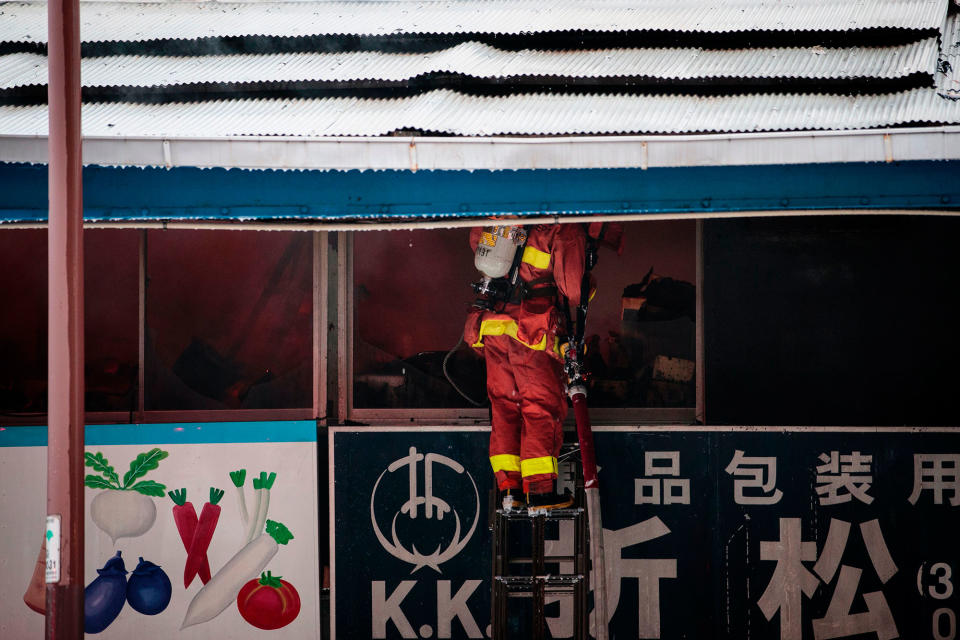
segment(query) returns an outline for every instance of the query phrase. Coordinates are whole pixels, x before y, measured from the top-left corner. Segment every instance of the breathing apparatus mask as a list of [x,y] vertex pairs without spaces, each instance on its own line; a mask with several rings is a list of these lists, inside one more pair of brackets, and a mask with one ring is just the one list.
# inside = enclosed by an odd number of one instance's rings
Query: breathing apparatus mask
[[479,297],[474,303],[475,308],[493,309],[495,304],[507,302],[512,298],[517,286],[519,277],[519,266],[527,236],[522,226],[506,226],[484,227],[475,254],[475,266],[481,274],[481,280],[470,285]]

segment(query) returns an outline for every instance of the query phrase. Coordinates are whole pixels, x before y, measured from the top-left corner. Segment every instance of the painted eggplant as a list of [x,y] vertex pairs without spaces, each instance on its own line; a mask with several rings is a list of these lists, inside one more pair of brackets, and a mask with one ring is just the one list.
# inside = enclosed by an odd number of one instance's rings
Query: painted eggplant
[[132,574],[127,584],[126,597],[127,601],[134,610],[146,615],[155,615],[164,611],[170,602],[172,591],[171,581],[161,567],[140,557],[139,562]]
[[99,576],[85,588],[84,597],[84,612],[85,616],[84,631],[91,634],[102,632],[114,621],[121,611],[126,600],[127,585],[126,570],[120,551],[117,551],[115,556],[109,559],[102,569],[97,570]]

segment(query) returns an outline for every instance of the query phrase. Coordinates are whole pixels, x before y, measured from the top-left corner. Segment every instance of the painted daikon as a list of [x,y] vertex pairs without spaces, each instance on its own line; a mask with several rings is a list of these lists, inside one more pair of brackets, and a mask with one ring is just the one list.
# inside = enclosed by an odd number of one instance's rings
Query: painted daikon
[[86,487],[105,490],[94,498],[91,504],[91,517],[95,524],[110,537],[114,544],[118,538],[140,536],[151,528],[156,518],[156,507],[151,497],[163,497],[166,485],[150,480],[139,480],[150,471],[157,469],[159,462],[168,456],[168,452],[155,448],[136,456],[122,480],[101,452],[85,454],[85,465],[97,471],[101,475],[87,474],[84,483]]
[[230,559],[193,598],[186,613],[181,629],[208,621],[214,618],[235,601],[240,591],[249,580],[259,575],[278,551],[279,545],[288,543],[294,536],[283,524],[270,520],[266,520],[266,531],[247,544]]
[[246,475],[246,469],[240,469],[240,470],[228,472],[232,482],[237,489],[238,503],[243,530],[246,533],[248,525],[248,514],[243,487]]
[[250,514],[245,541],[250,542],[263,531],[265,524],[269,506],[269,496],[277,474],[273,471],[268,476],[267,472],[261,472],[259,478],[254,478],[253,481],[256,497],[255,508]]

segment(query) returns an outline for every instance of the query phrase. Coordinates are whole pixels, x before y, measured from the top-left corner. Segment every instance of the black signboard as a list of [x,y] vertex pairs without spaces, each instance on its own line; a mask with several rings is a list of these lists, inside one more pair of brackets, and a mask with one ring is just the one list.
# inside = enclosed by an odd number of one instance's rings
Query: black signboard
[[[721,430],[612,428],[596,432],[604,524],[611,638],[651,638],[705,640],[956,639],[960,593],[954,589],[960,566],[960,435],[949,430],[726,428]],[[334,597],[334,635],[338,638],[489,638],[490,608],[490,536],[487,526],[488,493],[492,481],[486,457],[487,434],[479,429],[340,429],[332,432]],[[553,638],[572,637],[571,601],[563,600],[548,605],[548,627]],[[557,529],[552,549],[559,555],[572,544],[572,531]]]

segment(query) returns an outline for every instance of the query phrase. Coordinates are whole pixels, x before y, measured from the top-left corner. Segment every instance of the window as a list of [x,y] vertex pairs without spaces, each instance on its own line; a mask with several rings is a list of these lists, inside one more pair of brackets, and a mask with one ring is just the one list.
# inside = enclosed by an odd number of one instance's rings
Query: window
[[146,355],[145,353],[146,410],[198,410],[307,408],[312,406],[313,347],[312,342],[312,234],[287,232],[175,231],[149,231],[147,238]]
[[[486,409],[464,412],[472,406],[449,382],[443,368],[464,393],[485,405],[485,373],[482,358],[458,341],[474,295],[469,285],[478,279],[468,241],[468,228],[437,230],[361,232],[353,234],[353,378],[351,415],[358,419],[389,416],[378,412],[364,413],[367,409],[414,409],[421,417],[438,408],[456,409],[443,415],[485,417]],[[621,256],[602,248],[595,272],[600,288],[589,309],[587,328],[588,363],[592,372],[591,406],[615,408],[694,407],[696,401],[694,367],[696,356],[695,337],[696,221],[665,222],[632,222],[625,225],[625,250]]]
[[47,236],[44,230],[0,230],[0,293],[4,310],[0,315],[0,409],[6,414],[40,414],[46,411],[47,367]]
[[[469,285],[476,277],[465,228],[421,231],[358,232],[353,237],[355,326],[353,351],[355,375],[353,393],[356,408],[407,408],[470,407],[470,403],[451,386],[443,372],[443,361],[460,339],[466,313],[474,297]],[[482,360],[461,344],[448,361],[447,370],[465,393],[479,401],[485,401]]]
[[[133,411],[136,407],[138,335],[137,231],[88,230],[84,234],[85,361],[86,407],[88,412]],[[45,230],[0,230],[0,296],[4,301],[5,312],[0,315],[0,411],[10,415],[42,420],[47,404],[47,290],[47,235]]]

